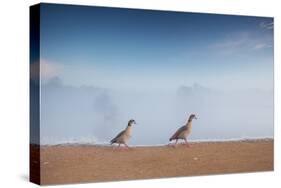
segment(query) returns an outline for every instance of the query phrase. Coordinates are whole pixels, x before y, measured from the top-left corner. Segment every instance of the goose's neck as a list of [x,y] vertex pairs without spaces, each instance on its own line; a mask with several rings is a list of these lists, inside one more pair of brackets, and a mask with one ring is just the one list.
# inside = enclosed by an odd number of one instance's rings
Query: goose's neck
[[186,126],[192,126],[192,121],[193,120],[189,119],[186,124]]
[[126,130],[131,130],[132,128],[132,126],[129,122],[126,128]]
[[128,125],[125,130],[126,134],[130,136],[132,131],[132,126],[128,124]]

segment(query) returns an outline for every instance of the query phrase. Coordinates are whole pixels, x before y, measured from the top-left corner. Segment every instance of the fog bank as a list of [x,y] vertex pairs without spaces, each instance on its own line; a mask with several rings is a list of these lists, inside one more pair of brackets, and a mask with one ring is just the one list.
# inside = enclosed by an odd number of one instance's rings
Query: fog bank
[[123,129],[125,128],[129,119],[135,119],[137,123],[133,128],[133,135],[129,144],[136,145],[144,145],[163,144],[167,143],[169,138],[180,126],[184,125],[188,118],[189,114],[194,113],[198,116],[198,120],[194,120],[192,133],[189,138],[190,140],[235,139],[255,137],[273,137],[273,91],[268,91],[256,89],[249,89],[230,91],[226,91],[204,87],[198,84],[190,86],[179,86],[177,90],[172,91],[152,90],[145,91],[131,90],[117,90],[88,86],[76,87],[64,85],[58,77],[41,86],[41,144],[53,144],[69,142],[77,142],[106,143]]

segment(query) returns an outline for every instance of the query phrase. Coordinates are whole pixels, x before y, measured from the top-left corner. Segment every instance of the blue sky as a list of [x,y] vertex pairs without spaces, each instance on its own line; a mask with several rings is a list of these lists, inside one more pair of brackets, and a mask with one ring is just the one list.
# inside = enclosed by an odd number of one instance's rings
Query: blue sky
[[[194,124],[193,132],[189,139],[223,139],[253,137],[273,137],[273,18],[175,12],[97,7],[44,4],[41,7],[40,57],[41,99],[41,122],[40,126],[41,138],[41,143],[46,144],[77,140],[75,141],[107,142],[126,126],[129,119],[134,119],[139,123],[134,128],[134,133],[131,144],[165,144],[177,128],[185,123],[190,113],[195,113],[199,118]],[[32,67],[36,70],[37,62],[33,63]]]
[[211,87],[219,88],[223,87],[230,88],[229,82],[233,82],[232,88],[263,88],[272,89],[273,55],[273,19],[261,17],[229,16],[223,15],[157,11],[78,6],[68,6],[45,4],[41,10],[41,58],[51,66],[54,64],[53,69],[57,69],[60,78],[66,83],[72,85],[98,85],[102,87],[117,87],[131,88],[137,84],[140,88],[146,89],[150,84],[152,88],[172,88],[187,84],[199,83]]

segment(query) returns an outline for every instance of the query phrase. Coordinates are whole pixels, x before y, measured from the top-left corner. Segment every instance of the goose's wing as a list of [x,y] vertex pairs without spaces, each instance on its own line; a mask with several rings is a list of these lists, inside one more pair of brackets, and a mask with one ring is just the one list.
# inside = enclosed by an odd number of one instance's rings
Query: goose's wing
[[125,130],[122,131],[114,138],[110,141],[111,143],[111,144],[116,142],[118,138],[125,134]]
[[171,141],[172,140],[177,139],[177,138],[181,133],[187,129],[187,127],[185,126],[183,126],[179,128],[173,135],[169,140]]

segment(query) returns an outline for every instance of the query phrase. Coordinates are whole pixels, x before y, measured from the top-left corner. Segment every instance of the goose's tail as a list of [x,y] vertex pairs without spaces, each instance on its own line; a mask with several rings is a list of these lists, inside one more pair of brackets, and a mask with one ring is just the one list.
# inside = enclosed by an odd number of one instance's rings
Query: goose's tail
[[111,145],[116,142],[116,138],[115,138],[111,140],[110,143]]

